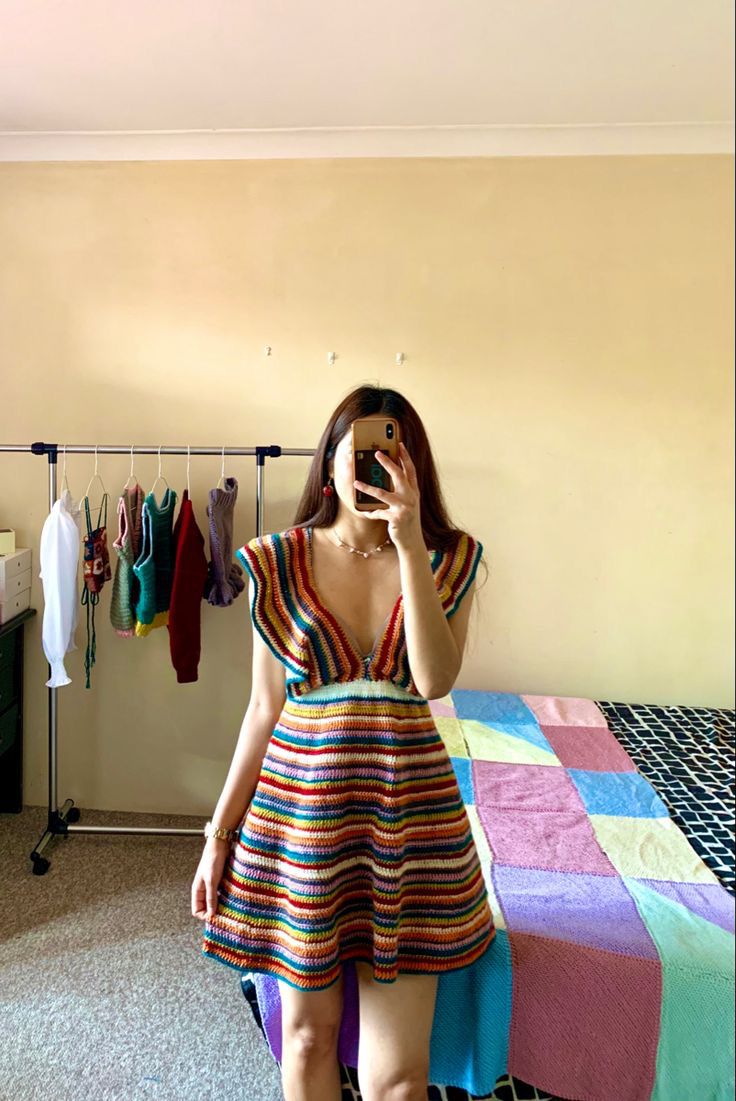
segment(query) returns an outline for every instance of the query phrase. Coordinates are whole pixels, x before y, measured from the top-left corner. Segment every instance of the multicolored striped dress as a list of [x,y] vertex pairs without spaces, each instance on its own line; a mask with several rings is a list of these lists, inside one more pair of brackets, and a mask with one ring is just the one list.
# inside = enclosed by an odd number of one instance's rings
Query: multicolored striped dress
[[[378,982],[394,982],[400,972],[435,973],[467,967],[486,951],[496,932],[471,827],[452,764],[425,697],[416,690],[409,665],[400,594],[367,656],[341,621],[328,608],[314,586],[311,526],[256,537],[235,552],[255,584],[250,617],[265,642],[285,667],[286,699],[268,744],[255,790],[230,849],[219,888],[216,913],[205,923],[201,953],[237,969],[274,975],[298,988],[318,990],[334,983],[347,959],[368,961]],[[483,544],[463,532],[455,549],[428,552],[445,616],[453,616],[476,573]]]

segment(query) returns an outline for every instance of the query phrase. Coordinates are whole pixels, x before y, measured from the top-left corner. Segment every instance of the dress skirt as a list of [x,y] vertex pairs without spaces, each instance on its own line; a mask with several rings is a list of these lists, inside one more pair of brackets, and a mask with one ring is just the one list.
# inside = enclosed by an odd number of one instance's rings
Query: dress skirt
[[401,972],[436,973],[467,967],[486,951],[496,931],[469,820],[452,764],[426,700],[387,680],[361,679],[328,684],[286,701],[265,752],[259,779],[224,868],[215,915],[205,923],[201,953],[237,969],[271,974],[301,989],[327,988],[339,978],[344,960],[353,959],[370,963],[375,981],[393,982]]

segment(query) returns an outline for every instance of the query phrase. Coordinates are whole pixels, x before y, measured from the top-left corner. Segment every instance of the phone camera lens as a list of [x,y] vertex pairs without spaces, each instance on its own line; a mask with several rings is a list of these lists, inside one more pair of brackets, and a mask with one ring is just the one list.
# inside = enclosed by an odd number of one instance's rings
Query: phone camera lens
[[387,423],[386,428],[386,437],[390,439],[393,437],[393,426],[391,423]]

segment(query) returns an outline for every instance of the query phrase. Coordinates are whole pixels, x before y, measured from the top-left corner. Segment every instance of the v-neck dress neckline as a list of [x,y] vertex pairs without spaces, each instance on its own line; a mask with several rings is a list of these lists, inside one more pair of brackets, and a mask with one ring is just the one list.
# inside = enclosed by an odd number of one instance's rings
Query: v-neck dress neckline
[[308,525],[305,529],[306,535],[306,544],[305,561],[309,584],[320,611],[324,614],[342,631],[355,654],[364,665],[369,665],[379,649],[389,625],[397,612],[403,610],[403,592],[399,593],[381,627],[368,654],[363,653],[354,634],[341,617],[331,610],[326,604],[316,585],[313,562],[313,527]]
[[[309,525],[298,525],[283,531],[256,536],[234,553],[254,584],[250,610],[252,622],[269,649],[286,666],[285,683],[288,698],[292,700],[329,687],[338,692],[351,682],[374,682],[398,687],[414,698],[421,696],[411,672],[404,622],[405,601],[400,593],[383,623],[368,654],[363,653],[351,629],[331,609],[315,586],[311,558],[312,532]],[[427,550],[437,592],[446,617],[453,616],[466,588],[471,583],[482,552],[482,543],[463,533],[454,550]]]

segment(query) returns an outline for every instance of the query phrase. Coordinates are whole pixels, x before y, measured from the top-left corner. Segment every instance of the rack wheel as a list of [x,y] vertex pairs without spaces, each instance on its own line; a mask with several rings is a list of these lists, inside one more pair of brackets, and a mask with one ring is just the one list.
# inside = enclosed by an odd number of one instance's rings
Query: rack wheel
[[50,861],[46,858],[38,854],[31,854],[31,859],[33,863],[33,868],[32,870],[34,875],[45,875],[50,866]]
[[80,820],[81,810],[77,807],[70,807],[66,817],[68,823],[74,823]]

